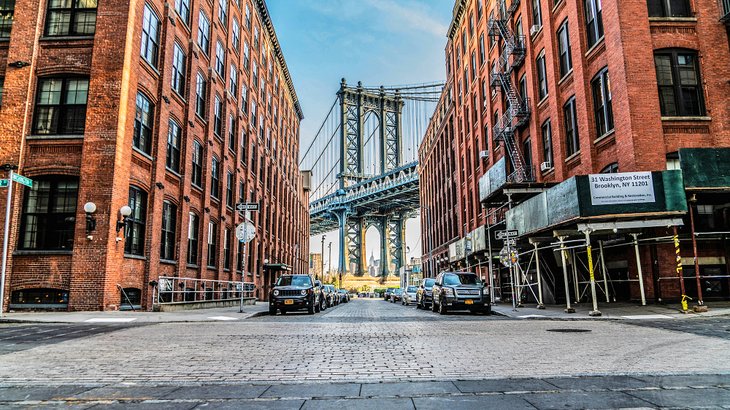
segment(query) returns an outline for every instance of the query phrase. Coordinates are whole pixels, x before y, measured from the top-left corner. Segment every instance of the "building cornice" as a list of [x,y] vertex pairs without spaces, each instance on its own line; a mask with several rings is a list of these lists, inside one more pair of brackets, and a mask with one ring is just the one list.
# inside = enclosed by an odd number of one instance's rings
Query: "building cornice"
[[457,0],[454,6],[452,20],[448,30],[448,34],[447,35],[450,40],[452,40],[457,30],[460,25],[466,9],[467,0]]
[[289,92],[294,104],[294,108],[300,121],[304,119],[304,117],[293,83],[292,79],[277,37],[265,0],[256,0],[257,9],[263,25],[266,29],[274,49],[274,52],[279,63],[283,71]]

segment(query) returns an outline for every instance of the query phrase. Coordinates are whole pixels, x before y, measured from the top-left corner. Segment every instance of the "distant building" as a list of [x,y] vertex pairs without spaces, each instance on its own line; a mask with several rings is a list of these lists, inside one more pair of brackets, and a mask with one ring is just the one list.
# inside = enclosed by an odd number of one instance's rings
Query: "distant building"
[[309,274],[321,279],[322,277],[322,262],[323,262],[321,253],[310,253],[309,262]]

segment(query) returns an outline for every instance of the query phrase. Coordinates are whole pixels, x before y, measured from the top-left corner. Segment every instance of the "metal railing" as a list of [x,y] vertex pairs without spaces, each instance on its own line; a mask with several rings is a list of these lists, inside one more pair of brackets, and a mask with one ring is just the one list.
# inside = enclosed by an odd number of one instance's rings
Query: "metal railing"
[[720,0],[721,17],[720,20],[721,21],[727,24],[730,24],[730,0]]
[[209,301],[220,301],[237,300],[241,298],[250,298],[254,297],[254,283],[248,282],[211,280],[203,279],[179,277],[159,277],[156,289],[156,294],[152,297],[156,304],[164,304]]

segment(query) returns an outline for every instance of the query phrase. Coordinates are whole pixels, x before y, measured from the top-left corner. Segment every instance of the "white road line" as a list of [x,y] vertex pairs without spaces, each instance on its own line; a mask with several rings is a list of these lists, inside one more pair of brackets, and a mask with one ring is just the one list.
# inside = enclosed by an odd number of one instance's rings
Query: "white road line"
[[136,320],[136,318],[93,318],[86,320],[83,322],[90,323],[122,323],[131,322]]
[[239,319],[234,317],[219,316],[215,316],[213,317],[208,317],[208,319],[222,321],[234,321]]
[[518,318],[542,318],[547,316],[535,314],[531,314],[529,315],[518,316]]

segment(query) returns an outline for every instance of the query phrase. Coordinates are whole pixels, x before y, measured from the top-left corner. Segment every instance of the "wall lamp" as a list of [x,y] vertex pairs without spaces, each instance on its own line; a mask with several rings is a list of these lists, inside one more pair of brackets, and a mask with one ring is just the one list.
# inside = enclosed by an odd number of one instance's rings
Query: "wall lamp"
[[132,209],[127,205],[121,207],[119,211],[122,218],[122,220],[118,220],[116,225],[116,229],[117,233],[123,228],[127,225],[128,219],[132,212]]
[[23,68],[31,65],[29,64],[31,63],[24,61],[17,60],[19,61],[15,61],[8,64],[10,67],[17,68]]
[[90,235],[96,228],[96,218],[92,215],[96,212],[97,208],[96,204],[92,202],[87,202],[84,206],[84,211],[86,215],[85,220],[86,218],[86,231],[87,239],[91,240],[94,238]]

